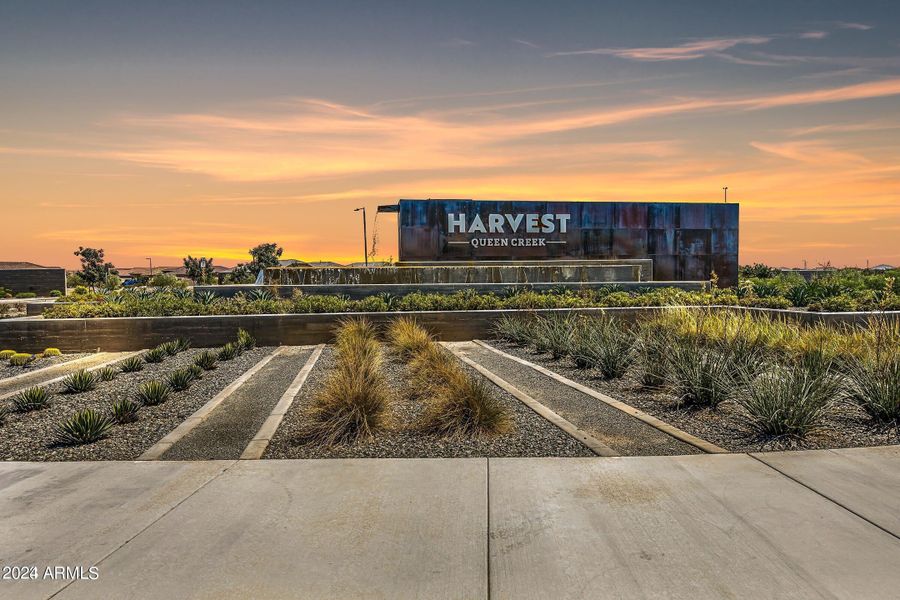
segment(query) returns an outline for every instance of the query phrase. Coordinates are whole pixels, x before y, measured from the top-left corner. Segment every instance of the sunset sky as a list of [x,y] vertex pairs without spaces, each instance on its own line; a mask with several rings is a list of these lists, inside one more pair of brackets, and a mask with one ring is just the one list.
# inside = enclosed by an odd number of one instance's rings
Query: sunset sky
[[285,247],[285,257],[309,260],[362,260],[359,205],[369,209],[369,232],[378,231],[378,257],[397,256],[395,215],[380,215],[374,228],[375,207],[403,197],[655,201],[719,201],[727,184],[729,200],[741,203],[741,264],[760,261],[778,265],[900,263],[900,2],[720,2],[534,2],[522,1],[356,2],[59,2],[0,0],[0,259],[75,267],[78,245],[101,246],[119,267],[176,264],[187,254],[213,256],[220,265],[246,261],[249,246],[274,240]]

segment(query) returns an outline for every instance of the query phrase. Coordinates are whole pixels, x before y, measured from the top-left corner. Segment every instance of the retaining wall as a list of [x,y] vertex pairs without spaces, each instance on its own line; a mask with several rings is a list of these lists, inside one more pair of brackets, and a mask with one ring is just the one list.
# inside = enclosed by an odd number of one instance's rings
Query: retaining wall
[[[514,314],[610,314],[629,321],[661,309],[652,307],[629,307],[625,308],[551,309],[529,311],[515,310],[392,312],[386,313],[347,313],[252,315],[62,319],[25,318],[0,320],[0,347],[35,353],[46,347],[56,347],[66,352],[94,350],[113,351],[141,350],[178,337],[188,338],[197,347],[217,346],[234,339],[237,328],[245,328],[263,345],[297,345],[329,342],[338,323],[346,318],[363,317],[381,325],[399,316],[410,315],[444,341],[461,341],[490,337],[492,325],[500,316]],[[717,307],[726,310],[759,313],[811,324],[819,322],[834,324],[864,324],[875,314],[900,322],[900,312],[876,313],[820,313],[737,307]]]

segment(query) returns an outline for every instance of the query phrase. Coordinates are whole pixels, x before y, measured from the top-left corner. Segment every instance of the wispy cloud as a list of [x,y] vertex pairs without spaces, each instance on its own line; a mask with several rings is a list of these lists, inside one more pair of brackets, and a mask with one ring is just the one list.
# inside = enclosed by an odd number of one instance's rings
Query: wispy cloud
[[458,37],[454,37],[441,43],[443,47],[458,48],[471,47],[477,45],[477,43],[473,41],[466,39]]
[[511,41],[517,44],[531,48],[535,49],[539,49],[540,47],[539,45],[524,39],[518,38],[511,38]]
[[772,143],[753,141],[749,145],[759,150],[783,158],[817,165],[822,168],[832,168],[836,165],[841,165],[849,163],[864,163],[869,161],[864,157],[851,152],[838,149],[822,140],[797,141]]
[[663,47],[639,47],[631,48],[617,47],[558,52],[549,53],[548,56],[609,55],[631,60],[656,62],[661,61],[679,61],[700,59],[741,45],[756,45],[769,43],[772,38],[768,36],[749,36],[730,38],[712,38],[696,40],[673,46]]
[[839,21],[835,23],[836,27],[840,29],[845,29],[865,31],[868,30],[873,29],[873,26],[865,24],[854,22],[847,22]]
[[813,39],[817,40],[826,38],[830,34],[825,31],[809,31],[801,33],[798,37],[801,39]]

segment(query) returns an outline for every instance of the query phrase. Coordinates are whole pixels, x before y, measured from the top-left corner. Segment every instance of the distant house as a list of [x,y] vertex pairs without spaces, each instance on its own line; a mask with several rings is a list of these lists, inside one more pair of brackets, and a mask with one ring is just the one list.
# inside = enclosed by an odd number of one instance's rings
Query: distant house
[[[123,280],[136,277],[151,277],[151,270],[149,267],[141,266],[143,267],[117,268],[119,275]],[[152,275],[161,274],[169,274],[184,279],[188,279],[186,267],[182,266],[161,266],[152,268]],[[220,283],[223,281],[224,277],[232,272],[233,268],[219,265],[214,265],[211,269],[212,273],[216,276]]]
[[871,272],[872,271],[882,272],[894,270],[899,268],[888,264],[880,264],[870,268]]
[[0,287],[5,288],[15,293],[34,293],[39,296],[48,296],[52,291],[57,290],[64,293],[66,289],[66,280],[65,269],[58,267],[47,267],[28,262],[14,261],[0,261]]

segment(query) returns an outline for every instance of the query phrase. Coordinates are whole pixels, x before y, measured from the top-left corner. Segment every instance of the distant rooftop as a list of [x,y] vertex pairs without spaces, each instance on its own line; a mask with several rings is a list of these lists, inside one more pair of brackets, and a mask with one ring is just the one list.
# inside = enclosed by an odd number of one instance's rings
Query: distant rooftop
[[35,263],[16,261],[8,261],[6,262],[0,261],[0,270],[27,269],[57,269],[61,267],[51,267],[34,264]]

